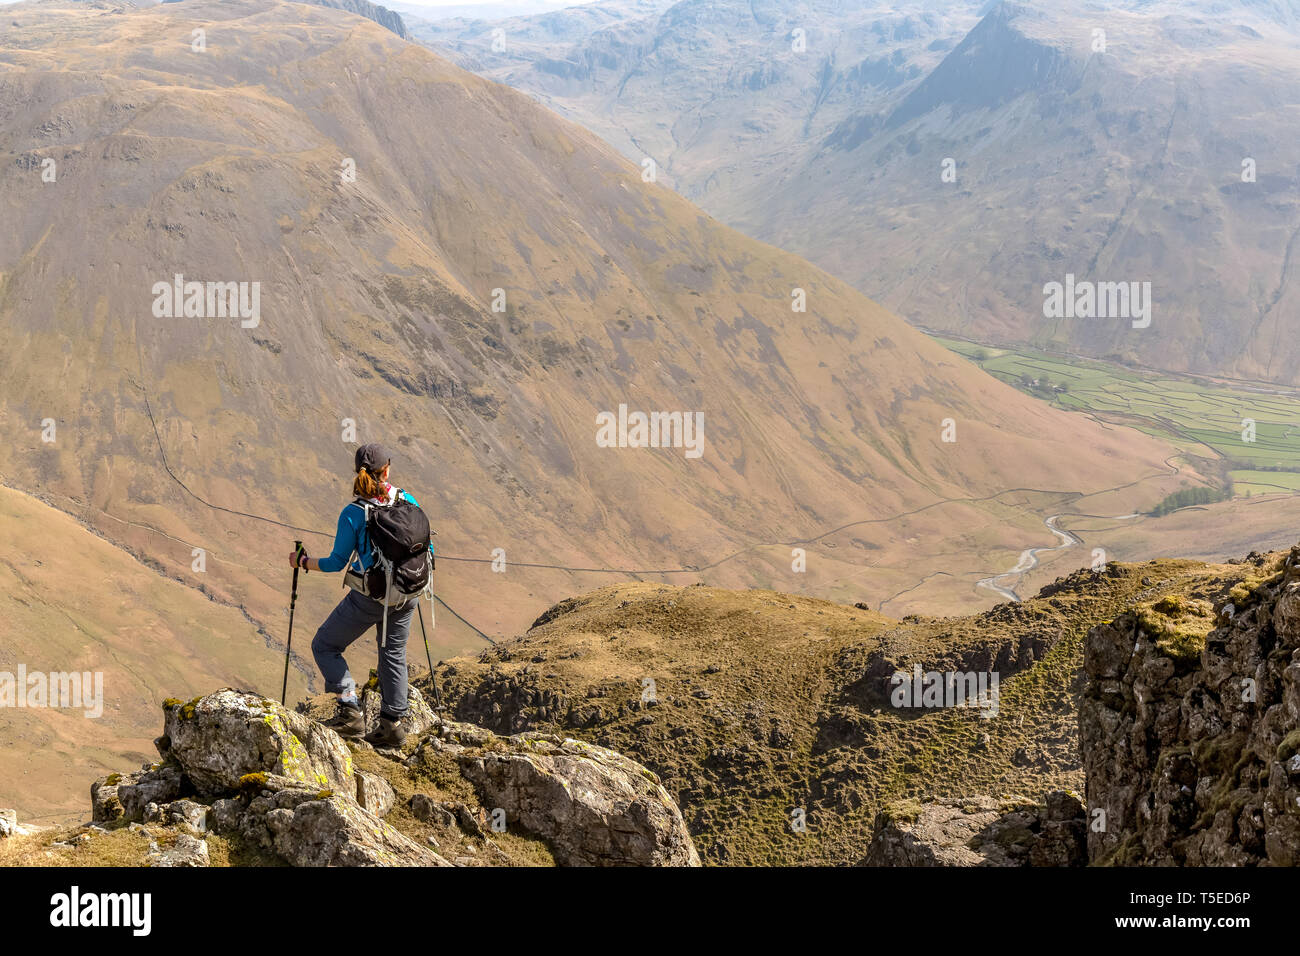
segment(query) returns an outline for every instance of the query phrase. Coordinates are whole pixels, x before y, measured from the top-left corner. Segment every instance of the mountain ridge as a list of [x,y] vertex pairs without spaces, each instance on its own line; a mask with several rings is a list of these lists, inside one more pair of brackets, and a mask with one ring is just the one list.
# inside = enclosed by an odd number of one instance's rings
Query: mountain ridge
[[[1014,343],[1176,371],[1295,385],[1300,364],[1291,353],[1300,213],[1300,157],[1293,102],[1300,27],[1291,4],[1148,3],[1136,8],[1119,2],[956,4],[939,14],[931,4],[849,10],[811,0],[785,8],[779,23],[759,22],[739,0],[708,8],[683,0],[658,19],[626,17],[619,28],[641,37],[581,85],[559,82],[534,66],[543,60],[581,63],[600,46],[600,31],[546,43],[530,33],[527,18],[506,24],[519,43],[495,54],[484,43],[494,23],[420,30],[416,36],[485,75],[516,86],[601,134],[632,158],[653,158],[664,181],[740,230],[811,258],[920,326],[996,343]],[[1043,314],[1043,287],[1071,272],[1090,281],[1150,280],[1163,326],[1151,335],[1117,322],[1052,320]],[[701,17],[693,35],[674,35],[671,15]],[[783,30],[798,27],[806,33],[806,53],[794,53]]]

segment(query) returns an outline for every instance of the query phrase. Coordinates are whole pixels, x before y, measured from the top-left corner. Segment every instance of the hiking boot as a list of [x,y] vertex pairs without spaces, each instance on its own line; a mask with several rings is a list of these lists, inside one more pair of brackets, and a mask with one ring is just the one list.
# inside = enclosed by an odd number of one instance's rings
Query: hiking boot
[[365,721],[361,709],[356,706],[340,704],[337,708],[335,715],[326,721],[322,721],[323,725],[333,730],[341,736],[347,738],[353,738],[363,736],[365,729]]
[[396,720],[381,716],[378,727],[364,738],[366,742],[377,748],[392,749],[401,747],[407,735],[400,719]]

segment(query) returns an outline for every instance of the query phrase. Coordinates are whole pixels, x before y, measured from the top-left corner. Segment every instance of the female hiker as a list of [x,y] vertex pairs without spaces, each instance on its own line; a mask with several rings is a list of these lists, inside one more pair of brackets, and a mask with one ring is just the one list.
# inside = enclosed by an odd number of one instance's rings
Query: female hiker
[[[379,646],[378,675],[382,701],[379,726],[364,738],[376,747],[400,747],[406,735],[401,723],[408,710],[408,675],[406,648],[412,616],[428,578],[427,561],[432,552],[428,524],[414,498],[389,483],[391,459],[384,446],[369,443],[356,450],[353,499],[340,513],[333,550],[328,557],[314,560],[301,551],[291,557],[291,564],[308,571],[335,572],[346,569],[345,584],[350,590],[315,634],[311,648],[329,692],[339,695],[336,715],[324,723],[344,736],[356,737],[364,734],[365,724],[359,705],[355,683],[342,653],[373,625]],[[371,541],[371,529],[379,540]]]

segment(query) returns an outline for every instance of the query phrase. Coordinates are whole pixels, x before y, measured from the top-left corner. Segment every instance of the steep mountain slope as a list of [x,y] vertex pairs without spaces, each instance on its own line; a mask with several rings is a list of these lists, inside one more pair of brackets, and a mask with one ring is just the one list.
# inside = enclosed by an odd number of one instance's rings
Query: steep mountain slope
[[[1133,3],[1122,0],[943,5],[904,5],[897,13],[837,3],[762,4],[684,0],[663,13],[539,45],[531,19],[417,31],[416,36],[488,75],[516,85],[596,130],[633,157],[652,156],[675,187],[741,230],[807,256],[923,327],[957,331],[984,341],[1031,343],[1160,367],[1291,383],[1300,382],[1300,357],[1295,350],[1300,231],[1300,55],[1300,7],[1292,0]],[[1128,318],[1046,318],[1043,286],[1071,274],[1091,282],[1151,282],[1154,304],[1150,328],[1134,328]],[[789,34],[798,27],[808,34],[806,54],[791,52]],[[506,30],[506,51],[493,53],[488,42],[497,26]]]
[[[908,591],[933,574],[939,594],[969,603],[975,579],[1044,534],[1039,509],[1101,491],[1117,510],[1149,505],[1195,473],[1175,474],[1164,444],[1054,411],[994,381],[818,269],[715,224],[597,140],[512,92],[474,77],[370,22],[324,8],[251,0],[134,9],[117,5],[38,3],[9,7],[0,36],[0,148],[14,159],[0,192],[10,227],[0,239],[0,309],[5,325],[3,420],[15,451],[5,480],[43,492],[111,538],[198,582],[278,634],[286,605],[285,546],[297,536],[319,554],[332,531],[356,440],[382,438],[398,449],[397,479],[419,494],[440,533],[439,592],[490,633],[513,633],[556,595],[609,578],[522,566],[702,569],[716,584],[795,583],[811,591],[856,593],[868,573],[885,594]],[[599,447],[595,415],[619,408],[701,412],[705,451]],[[159,297],[175,279],[261,284],[259,320],[159,317]],[[311,623],[337,598],[337,582],[306,578],[298,615]],[[434,643],[464,649],[474,637],[441,614]],[[791,575],[792,543],[811,550],[807,575]],[[204,578],[189,571],[195,546],[207,550]],[[807,293],[808,312],[792,312],[794,289]],[[496,548],[504,551],[504,574],[489,567]],[[958,441],[941,441],[949,417]]]
[[[221,605],[185,582],[166,577],[78,525],[69,515],[7,487],[0,492],[0,683],[14,682],[25,703],[56,704],[40,708],[21,706],[10,697],[0,709],[0,805],[17,810],[20,818],[46,824],[65,817],[84,818],[87,779],[152,758],[162,687],[174,687],[171,693],[198,694],[224,681],[278,691],[284,655],[237,609]],[[59,682],[59,691],[68,686],[70,698],[54,702],[52,693],[28,697],[51,674],[77,674],[76,684]],[[298,692],[306,683],[296,669],[291,683]]]

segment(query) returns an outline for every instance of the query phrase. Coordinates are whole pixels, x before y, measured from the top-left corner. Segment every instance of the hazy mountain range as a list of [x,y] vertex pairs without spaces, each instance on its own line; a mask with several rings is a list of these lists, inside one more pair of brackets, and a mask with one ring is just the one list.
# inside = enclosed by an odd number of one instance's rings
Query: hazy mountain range
[[[1025,343],[1168,368],[1289,383],[1300,382],[1297,311],[1300,300],[1300,6],[1293,2],[868,3],[701,0],[634,6],[617,0],[572,11],[510,20],[411,25],[414,35],[482,74],[518,87],[598,132],[635,160],[652,157],[663,180],[741,230],[807,256],[918,324],[987,341]],[[1044,315],[1044,286],[1070,276],[1092,283],[1151,282],[1151,325],[1135,329],[1128,314],[1084,319]],[[505,48],[492,50],[495,29]]]

